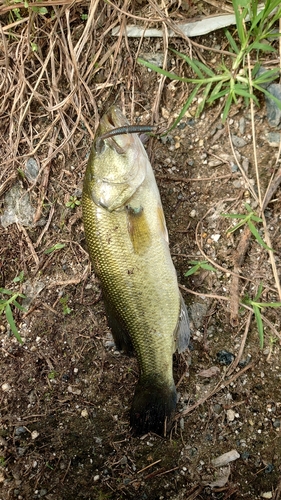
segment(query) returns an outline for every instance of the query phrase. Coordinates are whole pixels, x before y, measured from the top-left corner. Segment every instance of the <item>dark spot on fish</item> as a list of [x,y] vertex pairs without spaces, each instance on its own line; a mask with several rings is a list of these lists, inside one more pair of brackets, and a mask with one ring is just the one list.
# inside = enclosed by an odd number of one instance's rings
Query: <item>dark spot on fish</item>
[[127,205],[126,208],[129,213],[130,214],[135,215],[139,215],[143,212],[143,208],[142,206],[136,207],[132,207],[129,205]]
[[134,268],[132,269],[128,269],[127,273],[128,271],[128,275],[130,275],[134,274]]

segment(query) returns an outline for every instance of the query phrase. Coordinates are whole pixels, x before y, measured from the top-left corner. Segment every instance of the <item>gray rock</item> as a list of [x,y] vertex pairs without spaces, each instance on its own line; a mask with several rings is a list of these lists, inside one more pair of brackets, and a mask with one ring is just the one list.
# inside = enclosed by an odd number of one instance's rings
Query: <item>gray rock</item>
[[[272,99],[267,96],[266,97],[267,117],[268,121],[271,126],[276,127],[280,125],[281,121],[281,109],[279,109],[276,102]],[[273,83],[268,86],[267,90],[280,102],[281,102],[281,85],[279,84]]]
[[279,147],[280,142],[281,138],[281,134],[277,132],[270,132],[265,135],[266,139],[271,147]]
[[6,195],[4,201],[4,212],[0,219],[1,224],[5,228],[12,224],[16,222],[24,226],[31,226],[32,224],[35,213],[35,208],[31,205],[30,200],[29,193],[25,191],[19,183],[14,185]]
[[206,314],[208,309],[208,305],[200,302],[196,302],[191,305],[190,304],[189,310],[191,318],[194,324],[197,329],[201,327],[203,323],[203,319]]
[[39,167],[35,159],[33,158],[29,158],[26,163],[25,174],[27,178],[30,182],[34,182],[36,179],[38,175],[39,171]]
[[244,139],[239,137],[235,135],[233,135],[231,136],[234,147],[239,148],[243,148],[247,143]]
[[242,134],[240,135],[244,135],[246,126],[246,121],[244,117],[240,117],[242,118],[239,121],[239,132]]
[[18,436],[27,432],[26,428],[22,426],[18,426],[20,427],[15,428],[15,434]]

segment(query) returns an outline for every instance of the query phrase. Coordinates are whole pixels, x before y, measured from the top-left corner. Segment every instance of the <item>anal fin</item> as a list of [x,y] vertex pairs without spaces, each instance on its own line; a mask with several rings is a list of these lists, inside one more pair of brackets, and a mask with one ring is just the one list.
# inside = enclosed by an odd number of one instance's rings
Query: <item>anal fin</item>
[[104,297],[104,301],[107,319],[108,325],[111,329],[115,344],[117,349],[131,356],[134,352],[134,350],[131,339],[122,321],[119,317],[115,309],[109,301]]

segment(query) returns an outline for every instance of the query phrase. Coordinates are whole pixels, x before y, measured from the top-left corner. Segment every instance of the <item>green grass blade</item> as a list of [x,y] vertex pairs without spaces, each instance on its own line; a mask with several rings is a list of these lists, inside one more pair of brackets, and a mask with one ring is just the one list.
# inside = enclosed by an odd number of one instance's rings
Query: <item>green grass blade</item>
[[226,101],[223,112],[222,117],[222,122],[224,123],[226,120],[229,113],[230,107],[232,103],[233,99],[232,95],[233,94],[229,93],[227,98]]
[[197,65],[195,61],[196,60],[193,60],[186,55],[182,53],[177,51],[174,49],[170,49],[171,51],[179,57],[183,59],[193,70],[196,75],[200,78],[203,79],[205,78],[204,75],[200,69]]
[[281,110],[281,101],[278,99],[273,95],[265,89],[259,86],[260,85],[255,85],[255,82],[253,82],[253,86],[258,90],[259,90],[265,94],[268,97],[273,100],[279,109]]
[[200,266],[200,264],[198,264],[194,266],[185,273],[184,276],[186,277],[190,276],[194,274],[199,270]]
[[11,308],[9,304],[8,303],[5,309],[6,318],[8,322],[13,333],[19,342],[22,344],[23,342],[21,338],[15,323],[14,320]]
[[213,267],[213,266],[207,263],[202,262],[201,265],[201,267],[202,269],[214,272],[218,271]]
[[197,61],[194,61],[199,69],[200,69],[204,72],[210,77],[215,77],[217,76],[210,68],[205,65],[200,61],[196,60]]
[[261,282],[258,287],[257,293],[254,299],[254,302],[257,302],[259,299],[262,293],[263,285]]
[[248,225],[251,232],[260,245],[264,248],[270,251],[272,251],[274,250],[266,245],[266,244],[261,237],[257,229],[251,221],[252,220],[248,220]]
[[227,214],[221,213],[220,215],[223,217],[227,218],[236,219],[245,219],[246,217],[245,215],[241,214]]
[[248,52],[250,52],[253,50],[259,50],[265,52],[275,52],[276,50],[275,48],[268,44],[261,43],[261,42],[256,41],[248,47]]
[[243,88],[239,88],[238,86],[235,86],[235,94],[239,95],[246,98],[251,99],[258,105],[259,104],[258,100],[255,95],[249,92]]
[[189,97],[175,121],[172,125],[164,135],[165,135],[176,127],[185,114],[187,110],[190,106],[194,98],[201,86],[201,84],[198,84],[193,90],[189,96]]
[[241,0],[234,0],[232,1],[234,10],[238,35],[242,46],[246,42],[246,37],[243,22],[247,14],[247,10],[245,8],[242,10],[243,5],[243,1]]
[[225,34],[227,39],[229,42],[231,47],[236,54],[238,54],[240,50],[239,49],[235,41],[229,31],[230,30],[225,30]]
[[264,336],[263,323],[262,321],[260,309],[257,306],[253,305],[253,308],[257,325],[260,342],[260,348],[263,349],[264,343]]
[[258,76],[256,78],[256,72],[257,72],[260,66],[257,69],[257,70],[254,74],[254,69],[252,72],[252,77],[255,83],[259,85],[263,83],[268,83],[273,81],[279,77],[280,71],[279,69],[274,69],[268,70],[262,73]]
[[137,60],[138,64],[139,63],[155,72],[167,77],[172,80],[175,80],[185,82],[189,80],[185,79],[187,78],[181,77],[173,73],[167,71],[154,64],[151,63],[143,59],[139,58]]
[[0,288],[0,293],[8,295],[13,295],[14,292],[8,289]]
[[24,312],[26,312],[26,309],[22,306],[15,300],[13,302],[14,307],[15,306],[20,310]]
[[207,98],[208,98],[209,93],[211,89],[212,83],[210,82],[211,83],[207,84],[203,92],[203,98],[198,107],[196,111],[196,117],[200,116],[205,106]]

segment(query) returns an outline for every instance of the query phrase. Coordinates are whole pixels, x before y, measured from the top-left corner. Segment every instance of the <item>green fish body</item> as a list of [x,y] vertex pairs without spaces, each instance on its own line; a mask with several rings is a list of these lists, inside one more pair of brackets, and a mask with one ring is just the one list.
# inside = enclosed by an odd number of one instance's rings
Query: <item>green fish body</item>
[[190,334],[187,310],[178,288],[176,272],[170,255],[167,230],[160,197],[151,165],[139,137],[135,134],[118,135],[104,139],[98,139],[113,128],[125,126],[129,123],[117,107],[112,107],[102,118],[90,155],[84,180],[82,203],[84,228],[90,257],[95,271],[101,282],[108,321],[117,347],[128,353],[135,351],[138,360],[140,375],[133,400],[130,421],[134,434],[139,435],[151,431],[163,435],[171,424],[176,405],[177,397],[173,376],[173,354],[177,348],[180,353],[188,346]]

